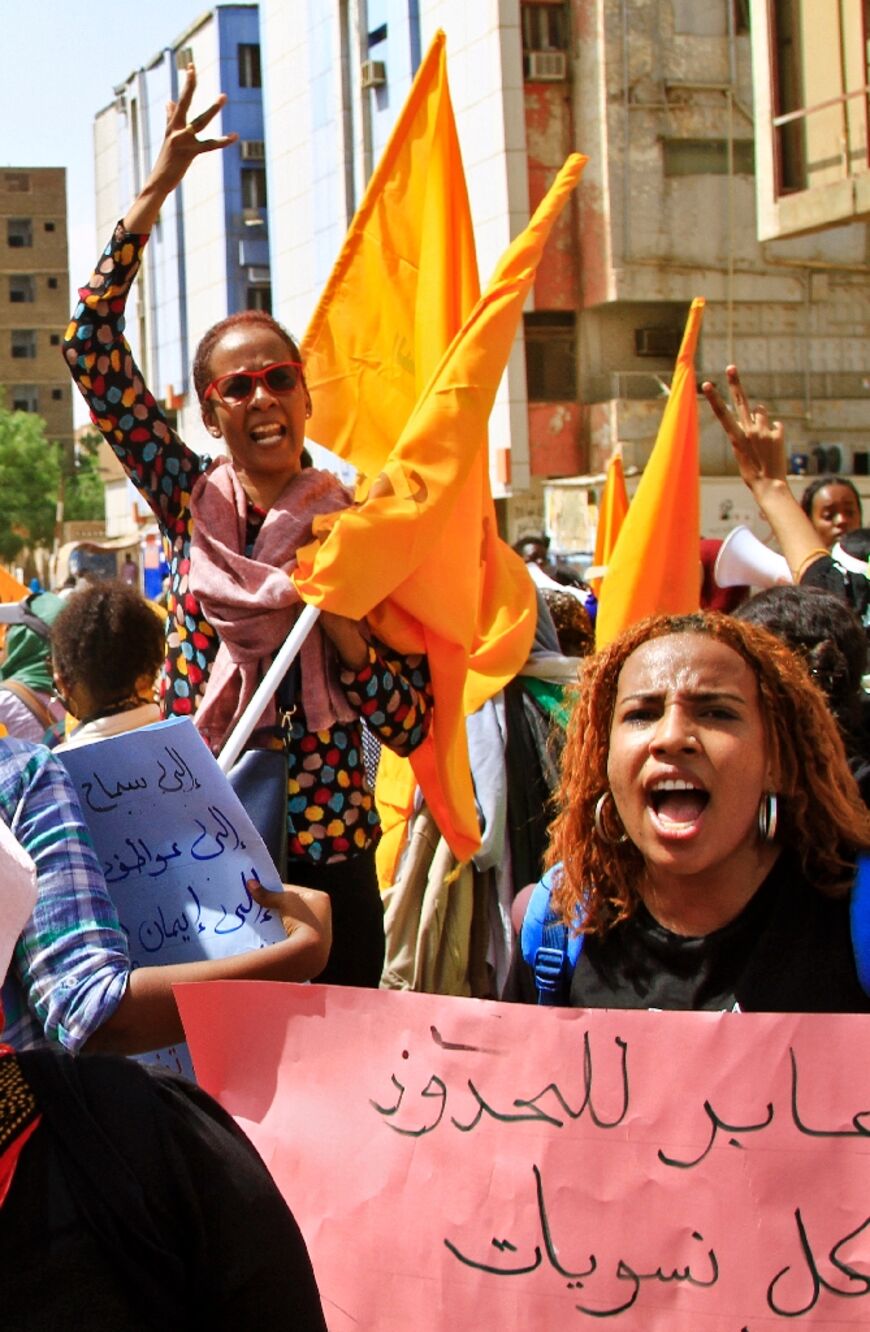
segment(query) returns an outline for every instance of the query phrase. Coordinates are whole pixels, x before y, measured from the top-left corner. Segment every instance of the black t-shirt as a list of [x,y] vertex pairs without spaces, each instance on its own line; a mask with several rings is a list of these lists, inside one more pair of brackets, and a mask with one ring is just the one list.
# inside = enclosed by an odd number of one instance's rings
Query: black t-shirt
[[[603,938],[587,936],[571,984],[569,1006],[679,1010],[720,1010],[738,1007],[746,1011],[797,1012],[870,1012],[870,1000],[858,982],[850,933],[848,900],[828,898],[808,885],[791,858],[785,852],[742,912],[727,925],[707,935],[693,938],[676,934],[659,925],[641,903],[630,919],[612,928]],[[504,997],[534,1002],[535,992],[531,969],[521,959],[513,968]]]

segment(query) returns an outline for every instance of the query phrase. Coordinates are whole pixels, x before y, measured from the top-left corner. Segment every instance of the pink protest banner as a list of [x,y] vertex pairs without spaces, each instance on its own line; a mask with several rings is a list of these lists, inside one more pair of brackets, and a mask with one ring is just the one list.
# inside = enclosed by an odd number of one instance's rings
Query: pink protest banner
[[788,1326],[835,1330],[870,1326],[870,1028],[867,1017],[550,1010],[403,993],[258,983],[215,983],[176,987],[199,1082],[222,1102],[254,1140],[296,1215],[310,1247],[330,1332],[542,1332],[604,1325],[639,1332],[763,1332]]

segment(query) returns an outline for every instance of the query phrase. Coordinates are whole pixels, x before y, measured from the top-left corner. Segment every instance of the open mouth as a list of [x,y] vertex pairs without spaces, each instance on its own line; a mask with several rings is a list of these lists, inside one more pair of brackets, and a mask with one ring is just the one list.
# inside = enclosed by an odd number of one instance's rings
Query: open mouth
[[710,800],[709,793],[700,786],[690,781],[681,779],[667,779],[655,783],[647,793],[648,803],[662,831],[687,832],[695,830]]
[[256,445],[266,447],[278,444],[283,440],[286,434],[286,429],[281,423],[272,423],[256,425],[250,429],[249,434],[251,439]]

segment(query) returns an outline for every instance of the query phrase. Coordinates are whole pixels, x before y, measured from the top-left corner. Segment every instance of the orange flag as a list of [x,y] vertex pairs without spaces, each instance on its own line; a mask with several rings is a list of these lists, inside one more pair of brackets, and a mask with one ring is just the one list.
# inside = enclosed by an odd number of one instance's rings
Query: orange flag
[[[605,482],[600,503],[593,564],[597,567],[607,566],[629,507],[629,503],[624,474],[621,452],[618,445],[607,465]],[[600,596],[601,578],[596,578],[591,581],[596,596]]]
[[[507,559],[494,578],[483,567],[482,553],[495,539],[492,523],[487,532],[487,488],[484,444],[487,421],[548,233],[578,180],[586,159],[575,154],[567,161],[531,221],[503,255],[487,289],[448,348],[402,430],[366,502],[320,524],[326,539],[301,550],[294,580],[304,600],[356,619],[367,617],[375,633],[401,651],[428,653],[436,701],[431,735],[410,759],[416,779],[441,831],[457,858],[467,860],[480,845],[464,728],[466,703],[482,692],[487,679],[490,694],[498,689],[500,651],[480,633],[481,607],[489,614],[497,642],[510,643],[520,666],[532,641],[536,606],[522,562]],[[517,607],[522,617],[522,629],[516,627]]]
[[655,444],[608,563],[608,572],[603,578],[596,622],[596,646],[601,647],[612,641],[627,626],[655,613],[685,613],[698,609],[700,588],[699,437],[696,379],[693,362],[705,301],[697,297],[692,303],[676,365],[669,396]]
[[[418,70],[404,106],[354,219],[301,347],[314,409],[309,431],[312,438],[353,462],[360,476],[357,494],[365,494],[370,478],[380,472],[427,382],[479,296],[477,261],[465,179],[447,79],[445,35],[438,31]],[[385,748],[381,751],[375,793],[382,829],[376,860],[381,887],[392,885],[414,806],[417,781],[409,762]],[[506,680],[522,666],[525,615],[521,605],[514,624],[501,638],[500,666]],[[488,520],[497,541],[491,498],[477,522]],[[501,549],[486,553],[499,564],[504,562]],[[467,578],[477,557],[465,562]],[[489,692],[495,693],[504,681],[495,680]],[[473,539],[473,528],[462,536]]]
[[465,179],[446,75],[445,35],[439,30],[419,68],[407,100],[350,227],[342,249],[300,346],[314,410],[308,429],[312,439],[350,461],[369,480],[380,471],[430,377],[479,296],[479,278]]

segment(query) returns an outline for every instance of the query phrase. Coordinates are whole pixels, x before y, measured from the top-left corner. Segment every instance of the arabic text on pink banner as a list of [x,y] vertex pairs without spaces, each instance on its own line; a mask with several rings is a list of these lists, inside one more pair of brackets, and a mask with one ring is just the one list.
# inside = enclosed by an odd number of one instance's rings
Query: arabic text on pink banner
[[214,983],[176,988],[200,1083],[223,1103],[253,1139],[285,1194],[308,1240],[331,1332],[363,1328],[384,1332],[539,1332],[604,1325],[639,1332],[763,1332],[788,1326],[835,1329],[870,1326],[870,1021],[867,1017],[550,1010],[406,993],[260,983]]

